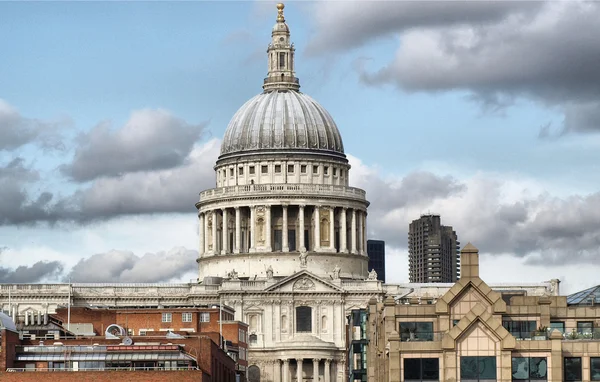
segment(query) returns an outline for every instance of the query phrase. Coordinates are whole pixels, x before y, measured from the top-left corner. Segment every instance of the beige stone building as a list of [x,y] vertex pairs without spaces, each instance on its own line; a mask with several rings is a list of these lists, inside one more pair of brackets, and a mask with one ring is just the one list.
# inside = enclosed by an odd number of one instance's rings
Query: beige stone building
[[575,305],[567,304],[567,296],[555,296],[552,292],[559,284],[555,282],[546,295],[530,296],[525,292],[508,290],[500,292],[491,289],[479,276],[479,257],[477,248],[468,243],[461,252],[461,278],[439,299],[422,300],[412,299],[400,301],[388,296],[382,303],[371,299],[369,306],[369,327],[370,347],[368,353],[368,381],[376,382],[393,381],[462,381],[600,381],[600,305],[594,306],[594,300],[584,300]]

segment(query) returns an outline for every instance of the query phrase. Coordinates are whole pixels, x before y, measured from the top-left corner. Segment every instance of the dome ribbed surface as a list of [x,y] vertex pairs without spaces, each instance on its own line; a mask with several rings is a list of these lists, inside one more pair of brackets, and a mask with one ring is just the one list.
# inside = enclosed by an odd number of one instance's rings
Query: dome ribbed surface
[[235,114],[229,124],[225,133],[221,147],[221,155],[263,150],[274,150],[291,149],[298,150],[323,151],[344,155],[344,150],[341,135],[332,117],[321,105],[308,95],[292,90],[282,91],[279,90],[260,94],[247,101]]

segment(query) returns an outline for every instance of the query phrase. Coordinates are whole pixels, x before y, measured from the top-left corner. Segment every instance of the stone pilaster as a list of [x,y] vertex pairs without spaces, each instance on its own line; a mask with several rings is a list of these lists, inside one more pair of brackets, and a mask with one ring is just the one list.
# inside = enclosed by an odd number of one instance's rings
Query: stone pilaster
[[226,254],[228,251],[228,212],[226,208],[222,208],[222,243],[221,254]]

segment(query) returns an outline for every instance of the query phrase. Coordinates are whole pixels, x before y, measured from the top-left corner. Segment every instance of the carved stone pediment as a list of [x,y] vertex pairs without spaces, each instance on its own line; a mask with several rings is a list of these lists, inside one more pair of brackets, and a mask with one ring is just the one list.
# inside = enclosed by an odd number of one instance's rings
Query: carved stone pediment
[[304,277],[294,282],[292,290],[315,290],[315,283],[307,277]]

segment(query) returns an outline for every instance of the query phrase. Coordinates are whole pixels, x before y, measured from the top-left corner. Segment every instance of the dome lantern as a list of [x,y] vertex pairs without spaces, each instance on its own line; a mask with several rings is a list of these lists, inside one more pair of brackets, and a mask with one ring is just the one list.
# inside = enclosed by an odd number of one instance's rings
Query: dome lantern
[[267,76],[264,80],[263,88],[266,92],[279,89],[283,89],[300,90],[299,79],[295,77],[294,64],[294,58],[295,50],[294,46],[290,41],[290,34],[288,25],[285,22],[284,11],[284,3],[277,4],[278,14],[275,24],[272,31],[272,39],[267,49],[268,61],[268,72]]

